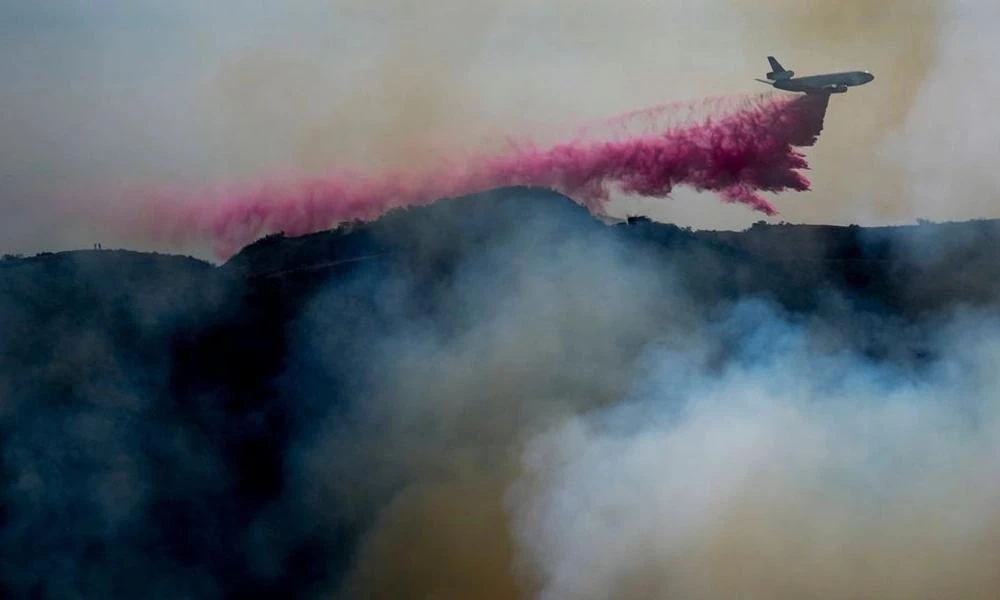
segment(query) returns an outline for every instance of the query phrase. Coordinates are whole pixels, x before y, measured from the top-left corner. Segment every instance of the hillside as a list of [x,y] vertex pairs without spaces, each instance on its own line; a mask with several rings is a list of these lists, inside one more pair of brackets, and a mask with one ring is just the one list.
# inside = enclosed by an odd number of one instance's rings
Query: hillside
[[[692,323],[749,302],[761,302],[790,323],[824,322],[844,347],[871,359],[916,368],[939,353],[926,327],[953,313],[976,309],[993,315],[1000,306],[1000,221],[988,221],[885,228],[757,225],[744,232],[692,231],[641,219],[605,226],[568,198],[543,190],[509,189],[393,212],[378,221],[295,238],[274,235],[258,241],[218,267],[191,258],[109,250],[56,253],[0,261],[0,482],[0,589],[5,597],[322,597],[354,580],[358,556],[367,556],[366,534],[409,483],[423,477],[419,453],[383,465],[375,453],[359,456],[329,440],[357,440],[345,430],[387,418],[358,408],[412,384],[413,404],[435,398],[442,376],[417,377],[447,362],[437,353],[464,339],[449,361],[489,362],[496,353],[481,344],[566,319],[572,334],[551,342],[530,366],[512,352],[504,372],[539,394],[558,388],[570,396],[609,385],[601,404],[616,393],[614,376],[597,379],[536,365],[565,355],[585,364],[628,363],[649,347],[662,324],[682,313]],[[474,464],[496,460],[508,449],[503,427],[520,409],[489,412],[490,432],[477,428]],[[405,425],[441,441],[435,452],[451,452],[453,436],[468,444],[458,420],[424,423],[418,419]],[[606,302],[648,312],[648,320],[590,331]],[[743,332],[720,329],[713,360],[725,362]],[[499,379],[462,378],[464,393],[488,395]]]

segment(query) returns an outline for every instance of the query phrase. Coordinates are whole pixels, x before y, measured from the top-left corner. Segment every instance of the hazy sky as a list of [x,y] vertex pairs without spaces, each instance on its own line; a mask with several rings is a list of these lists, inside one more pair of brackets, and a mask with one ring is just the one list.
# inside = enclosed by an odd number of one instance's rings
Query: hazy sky
[[[95,241],[142,246],[142,239],[122,239],[93,214],[95,190],[140,183],[245,181],[288,168],[320,171],[332,165],[392,166],[476,148],[502,134],[534,135],[644,106],[710,95],[752,93],[766,89],[752,80],[766,71],[768,53],[800,73],[865,67],[876,73],[875,83],[833,98],[822,139],[810,152],[814,192],[778,196],[779,220],[869,224],[925,218],[954,219],[1000,216],[1000,206],[992,196],[1000,153],[993,135],[1000,121],[988,100],[1000,86],[992,32],[1000,21],[1000,11],[990,0],[827,0],[590,1],[408,1],[294,0],[278,3],[95,0],[50,2],[0,0],[0,103],[0,195],[2,252],[87,247]],[[763,217],[740,206],[723,206],[712,196],[679,191],[674,199],[634,202],[618,208],[696,227],[743,228]]]

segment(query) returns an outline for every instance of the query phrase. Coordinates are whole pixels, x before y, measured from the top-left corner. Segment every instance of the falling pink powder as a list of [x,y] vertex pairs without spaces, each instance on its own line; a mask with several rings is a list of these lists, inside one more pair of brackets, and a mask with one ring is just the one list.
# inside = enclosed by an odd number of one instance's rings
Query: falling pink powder
[[[419,173],[396,171],[375,174],[339,172],[324,176],[194,193],[161,191],[146,195],[147,205],[140,226],[155,239],[175,242],[212,241],[220,257],[227,257],[263,234],[280,231],[288,235],[300,235],[325,229],[350,220],[373,220],[393,208],[417,205],[505,186],[545,187],[566,194],[595,213],[603,209],[613,187],[625,193],[651,197],[666,197],[678,184],[718,193],[725,202],[744,204],[771,216],[777,211],[760,193],[809,189],[809,182],[798,170],[809,168],[803,155],[794,148],[814,144],[822,128],[828,96],[762,96],[744,98],[743,105],[726,115],[615,140],[591,140],[579,135],[572,141],[541,148],[525,144],[499,156],[446,161],[435,170]],[[675,105],[637,111],[602,123],[607,130],[639,121],[650,121],[681,108]]]

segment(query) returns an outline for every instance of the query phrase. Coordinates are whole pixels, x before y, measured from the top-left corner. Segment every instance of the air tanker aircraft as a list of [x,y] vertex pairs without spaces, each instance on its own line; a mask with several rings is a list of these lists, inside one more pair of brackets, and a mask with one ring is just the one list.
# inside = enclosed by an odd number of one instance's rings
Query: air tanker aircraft
[[755,79],[758,81],[770,85],[778,89],[809,94],[822,94],[845,93],[848,87],[866,84],[874,79],[874,75],[867,71],[853,71],[814,75],[795,78],[794,71],[784,69],[780,63],[772,56],[767,56],[768,60],[772,70],[766,74],[767,80]]

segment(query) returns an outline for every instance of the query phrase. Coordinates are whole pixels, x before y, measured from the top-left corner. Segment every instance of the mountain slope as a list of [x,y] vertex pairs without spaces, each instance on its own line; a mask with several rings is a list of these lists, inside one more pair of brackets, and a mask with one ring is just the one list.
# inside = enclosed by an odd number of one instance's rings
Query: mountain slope
[[[679,318],[673,295],[682,294],[693,315],[710,315],[747,301],[771,303],[792,322],[822,321],[843,333],[837,341],[874,360],[919,364],[933,353],[918,326],[970,305],[995,312],[998,298],[1000,223],[994,221],[890,228],[758,225],[745,232],[695,232],[642,219],[606,226],[564,196],[539,190],[507,189],[391,213],[378,221],[296,238],[274,236],[255,242],[219,268],[190,258],[117,251],[93,251],[52,254],[0,262],[0,444],[2,451],[0,586],[9,596],[168,597],[313,597],[353,580],[357,562],[367,555],[370,529],[414,478],[405,459],[388,467],[369,454],[359,457],[352,428],[393,416],[367,414],[364,408],[406,381],[402,373],[433,372],[445,361],[493,360],[485,343],[563,322],[576,333],[564,340],[543,336],[525,356],[573,356],[575,361],[631,361],[647,348],[663,322]],[[538,390],[559,386],[569,397],[616,382],[575,378],[563,368],[542,372],[538,358],[521,364],[516,353],[506,357],[522,384]],[[498,408],[477,436],[476,460],[495,461],[509,449],[499,433],[518,410]],[[605,303],[649,311],[646,322],[590,331]],[[716,361],[725,362],[744,333],[720,330]],[[469,376],[465,393],[486,395],[508,384]],[[440,377],[427,381],[408,401],[431,402]],[[438,432],[443,423],[408,423],[406,430]],[[443,355],[458,340],[470,345]]]

